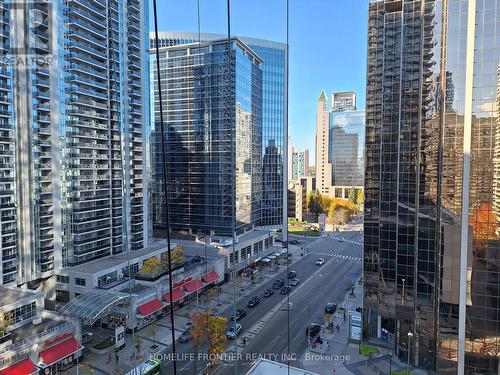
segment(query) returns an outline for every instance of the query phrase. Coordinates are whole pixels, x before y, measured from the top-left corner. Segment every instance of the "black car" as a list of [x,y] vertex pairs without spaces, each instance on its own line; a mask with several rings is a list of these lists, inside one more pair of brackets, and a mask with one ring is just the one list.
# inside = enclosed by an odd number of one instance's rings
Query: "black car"
[[248,302],[247,306],[250,308],[256,307],[260,301],[260,297],[258,296],[253,296]]
[[191,263],[202,263],[203,261],[203,257],[202,257],[198,255],[194,256],[191,260]]
[[284,294],[284,295],[289,293],[291,289],[291,287],[289,286],[283,286],[280,291],[280,294]]
[[266,290],[264,294],[265,297],[269,297],[274,294],[274,292],[272,288],[270,288]]
[[276,279],[273,284],[273,289],[278,289],[282,287],[285,283],[285,280],[283,279]]
[[288,278],[290,279],[294,279],[296,277],[297,273],[297,272],[293,270],[294,271],[290,271],[288,274]]
[[307,330],[308,330],[309,337],[313,338],[319,334],[321,330],[321,328],[320,324],[316,323],[311,323]]
[[325,313],[330,314],[334,314],[336,312],[337,308],[337,304],[333,303],[327,303],[326,307],[325,308]]
[[187,329],[189,330],[186,330],[180,335],[178,339],[179,343],[187,343],[190,341],[192,337],[191,330]]
[[361,314],[362,310],[362,307],[358,307],[354,310],[357,312],[360,312]]
[[295,245],[299,245],[301,243],[298,241],[299,240],[293,239],[289,241],[288,240],[289,244]]
[[279,238],[275,238],[275,242],[280,243],[283,241]]
[[233,315],[231,316],[231,320],[234,321],[238,321],[242,319],[247,313],[245,309],[237,309]]

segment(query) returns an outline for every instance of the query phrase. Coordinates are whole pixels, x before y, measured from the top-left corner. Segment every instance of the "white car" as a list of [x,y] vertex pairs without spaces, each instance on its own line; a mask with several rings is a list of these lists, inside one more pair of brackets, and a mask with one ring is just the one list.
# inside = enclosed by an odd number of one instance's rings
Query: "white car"
[[341,236],[338,240],[339,242],[343,242],[344,240],[343,236],[342,238]]
[[226,335],[228,339],[235,339],[237,335],[241,332],[242,327],[241,324],[237,323],[234,323],[227,332]]
[[320,265],[323,265],[325,261],[324,258],[319,258],[318,260],[317,258],[316,265],[322,266]]

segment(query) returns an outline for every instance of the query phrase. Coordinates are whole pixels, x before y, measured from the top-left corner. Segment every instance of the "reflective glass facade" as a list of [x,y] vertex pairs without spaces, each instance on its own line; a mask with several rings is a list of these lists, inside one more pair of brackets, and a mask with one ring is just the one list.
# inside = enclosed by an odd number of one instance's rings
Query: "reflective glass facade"
[[348,110],[344,111],[334,111],[330,111],[329,127],[330,125],[329,140],[329,151],[328,162],[332,164],[332,186],[363,186],[363,180],[364,140],[365,122],[365,111]]
[[[498,256],[499,244],[497,153],[498,96],[500,47],[497,32],[500,25],[500,4],[495,1],[474,0],[412,1],[372,1],[369,8],[366,131],[364,269],[365,294],[364,303],[365,337],[378,337],[390,342],[398,356],[415,364],[442,374],[497,374],[499,369],[500,321]],[[410,341],[408,331],[414,334]]]
[[2,244],[0,259],[3,265],[0,283],[26,284],[52,275],[59,268],[126,251],[142,248],[146,240],[147,216],[143,216],[143,207],[148,207],[144,148],[147,141],[149,90],[147,48],[148,4],[138,0],[118,1],[76,0],[70,1],[1,3],[0,10],[2,25],[2,52],[12,56],[25,55],[38,58],[43,62],[25,69],[9,66],[0,68],[0,92],[4,90],[0,126],[6,126],[1,139],[10,141],[2,145],[3,159],[2,184],[6,184],[2,201],[2,238],[10,240]]
[[[285,44],[277,42],[245,37],[238,38],[257,54],[262,61],[261,67],[262,71],[262,153],[262,212],[259,226],[277,227],[281,226],[283,205],[283,183],[282,179],[284,166],[283,162],[284,132],[285,65]],[[159,46],[163,47],[198,42],[199,34],[191,32],[160,32],[159,37]],[[217,34],[200,33],[201,41],[223,39],[225,35]],[[154,48],[154,42],[152,38],[150,46]]]
[[[236,233],[260,223],[262,198],[262,78],[261,59],[238,39],[231,40],[231,58],[228,62],[228,41],[222,40],[161,48],[160,57],[164,117],[166,162],[169,185],[170,223],[173,230],[231,235],[235,224]],[[165,214],[161,141],[158,92],[156,66],[156,54],[151,53],[153,74],[154,102],[152,164],[153,170],[152,206],[154,229],[159,237],[165,228]]]

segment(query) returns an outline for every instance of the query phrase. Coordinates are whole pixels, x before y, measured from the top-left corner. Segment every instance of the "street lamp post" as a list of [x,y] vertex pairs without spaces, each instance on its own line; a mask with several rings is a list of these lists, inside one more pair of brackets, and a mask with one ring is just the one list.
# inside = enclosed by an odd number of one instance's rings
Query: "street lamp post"
[[401,300],[401,304],[404,305],[404,301],[405,285],[405,280],[406,282],[405,278],[402,278],[402,291]]
[[410,330],[408,333],[408,347],[407,366],[407,372],[406,370],[407,375],[409,375],[409,371],[410,357],[410,351],[411,339],[413,336],[413,334]]

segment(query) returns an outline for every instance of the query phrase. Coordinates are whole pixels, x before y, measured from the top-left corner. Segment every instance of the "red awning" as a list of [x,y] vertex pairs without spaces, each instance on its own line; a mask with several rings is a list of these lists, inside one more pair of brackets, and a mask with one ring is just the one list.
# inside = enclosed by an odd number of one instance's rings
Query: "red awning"
[[162,309],[164,305],[156,298],[144,304],[140,305],[137,309],[140,315],[147,316],[152,314]]
[[204,285],[203,284],[200,280],[201,279],[196,279],[192,281],[184,286],[186,289],[190,294],[195,292],[203,288]]
[[74,337],[71,338],[62,342],[40,352],[39,356],[43,359],[44,364],[48,366],[58,362],[63,359],[75,353],[82,348],[78,343]]
[[38,370],[33,363],[29,358],[26,358],[14,364],[9,367],[0,370],[0,375],[27,375],[38,374]]
[[217,280],[218,280],[219,276],[214,270],[207,275],[203,277],[203,280],[207,283],[211,283]]
[[[175,302],[182,298],[184,295],[184,291],[180,288],[176,288],[178,289],[173,289],[173,302]],[[170,303],[170,293],[168,292],[164,294],[163,293],[163,297],[167,303]]]

